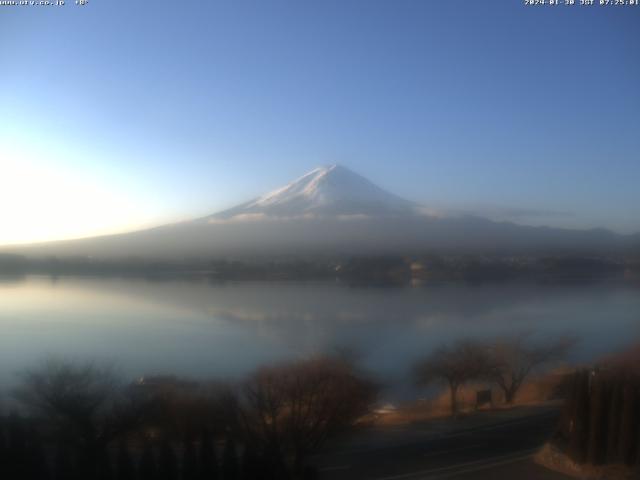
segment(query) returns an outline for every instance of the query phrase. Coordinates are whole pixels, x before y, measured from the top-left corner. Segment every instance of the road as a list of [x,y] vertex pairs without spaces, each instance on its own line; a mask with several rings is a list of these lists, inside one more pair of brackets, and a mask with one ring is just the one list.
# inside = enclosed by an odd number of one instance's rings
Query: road
[[[547,409],[517,418],[472,428],[453,430],[445,434],[428,435],[421,439],[413,438],[408,444],[395,440],[386,445],[375,441],[356,448],[338,449],[317,456],[314,460],[320,471],[320,478],[324,480],[408,480],[453,478],[460,479],[509,479],[526,480],[530,479],[561,480],[569,478],[541,467],[532,461],[531,456],[542,446],[552,433],[557,423],[558,409]],[[371,436],[385,435],[381,429]]]

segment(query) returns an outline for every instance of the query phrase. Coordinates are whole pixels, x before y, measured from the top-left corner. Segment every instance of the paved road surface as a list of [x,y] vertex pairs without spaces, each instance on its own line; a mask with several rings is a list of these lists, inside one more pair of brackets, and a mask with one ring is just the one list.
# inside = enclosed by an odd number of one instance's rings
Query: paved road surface
[[468,479],[564,480],[569,477],[545,469],[533,463],[530,457],[549,438],[557,422],[558,411],[547,409],[522,417],[494,424],[432,436],[403,445],[396,442],[385,445],[374,442],[368,447],[337,450],[316,457],[315,462],[320,470],[320,478],[325,480],[398,480],[441,479],[449,478]]

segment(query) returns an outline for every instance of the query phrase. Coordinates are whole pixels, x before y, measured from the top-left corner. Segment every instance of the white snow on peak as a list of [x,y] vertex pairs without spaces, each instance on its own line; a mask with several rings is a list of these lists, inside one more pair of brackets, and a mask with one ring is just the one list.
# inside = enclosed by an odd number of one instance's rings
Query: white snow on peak
[[362,215],[368,216],[417,213],[418,205],[387,192],[345,167],[338,165],[332,165],[317,168],[288,184],[248,202],[215,215],[215,218],[232,218],[238,216],[253,216],[260,215],[272,217],[289,217],[319,215],[325,216]]

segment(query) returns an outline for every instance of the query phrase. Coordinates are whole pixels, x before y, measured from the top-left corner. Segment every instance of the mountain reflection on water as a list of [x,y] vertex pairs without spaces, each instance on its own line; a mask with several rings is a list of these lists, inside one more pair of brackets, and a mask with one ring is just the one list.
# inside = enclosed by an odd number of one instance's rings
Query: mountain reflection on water
[[463,337],[489,337],[514,332],[533,331],[541,337],[563,334],[576,335],[580,340],[569,359],[574,362],[590,361],[637,341],[640,331],[640,290],[632,284],[602,282],[583,284],[536,285],[531,283],[470,285],[459,283],[429,285],[416,288],[353,288],[330,282],[283,283],[267,282],[210,283],[204,280],[169,279],[162,281],[113,278],[88,278],[28,276],[4,279],[0,284],[0,385],[6,386],[15,381],[15,374],[48,355],[113,362],[128,377],[157,373],[170,373],[197,378],[237,378],[259,365],[347,348],[358,353],[362,366],[386,385],[390,399],[415,395],[410,377],[412,363],[438,345]]

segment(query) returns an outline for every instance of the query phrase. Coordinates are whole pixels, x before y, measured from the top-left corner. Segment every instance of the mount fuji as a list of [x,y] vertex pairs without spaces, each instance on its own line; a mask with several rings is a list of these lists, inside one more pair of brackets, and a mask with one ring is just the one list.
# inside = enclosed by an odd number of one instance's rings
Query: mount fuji
[[578,230],[525,226],[507,222],[496,222],[481,217],[444,215],[385,191],[361,176],[342,166],[332,165],[315,169],[285,186],[229,209],[201,218],[130,233],[1,249],[29,256],[89,256],[97,258],[210,258],[224,256],[257,256],[358,254],[471,253],[506,254],[556,253],[609,254],[638,249],[640,242],[638,235],[619,235],[604,229]]
[[361,176],[344,167],[337,165],[316,168],[293,182],[248,202],[214,215],[210,218],[219,219],[229,219],[248,215],[252,216],[279,217],[317,216],[382,215],[413,214],[420,209],[419,205],[385,191]]

